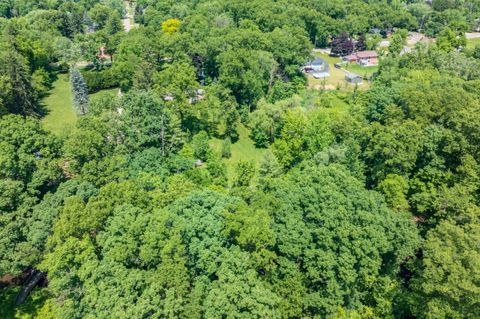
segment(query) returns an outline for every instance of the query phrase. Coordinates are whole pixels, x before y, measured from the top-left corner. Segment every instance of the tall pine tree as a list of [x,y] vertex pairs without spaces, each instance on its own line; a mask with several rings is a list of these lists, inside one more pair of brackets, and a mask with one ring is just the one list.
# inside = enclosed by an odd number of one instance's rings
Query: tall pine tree
[[70,72],[70,79],[72,87],[73,96],[73,100],[75,111],[80,115],[85,115],[88,111],[89,100],[88,95],[88,91],[85,80],[80,72],[77,68],[72,68]]

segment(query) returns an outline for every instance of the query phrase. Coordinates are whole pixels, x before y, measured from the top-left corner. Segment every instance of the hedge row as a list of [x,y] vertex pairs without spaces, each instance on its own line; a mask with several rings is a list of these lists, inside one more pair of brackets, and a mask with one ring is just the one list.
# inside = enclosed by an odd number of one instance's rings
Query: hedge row
[[88,91],[90,93],[94,93],[104,89],[108,89],[118,87],[119,82],[114,73],[111,69],[105,69],[101,71],[88,71],[82,72],[84,78],[87,85]]

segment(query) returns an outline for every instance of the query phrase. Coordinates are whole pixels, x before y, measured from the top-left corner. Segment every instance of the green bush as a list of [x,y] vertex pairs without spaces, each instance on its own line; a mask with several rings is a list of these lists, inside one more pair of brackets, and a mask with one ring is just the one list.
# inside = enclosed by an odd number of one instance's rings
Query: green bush
[[100,71],[86,71],[82,73],[86,82],[89,93],[93,93],[97,92],[101,90],[113,88],[118,87],[119,84],[114,72],[110,69],[105,69]]

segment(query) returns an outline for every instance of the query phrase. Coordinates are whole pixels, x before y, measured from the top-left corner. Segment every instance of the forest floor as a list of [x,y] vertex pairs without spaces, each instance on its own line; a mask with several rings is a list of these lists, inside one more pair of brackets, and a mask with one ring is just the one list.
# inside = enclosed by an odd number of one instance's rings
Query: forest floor
[[59,74],[57,80],[53,83],[53,87],[46,98],[44,98],[43,103],[48,112],[42,120],[44,128],[58,135],[64,135],[71,131],[74,127],[77,120],[77,117],[73,108],[71,88],[68,74]]

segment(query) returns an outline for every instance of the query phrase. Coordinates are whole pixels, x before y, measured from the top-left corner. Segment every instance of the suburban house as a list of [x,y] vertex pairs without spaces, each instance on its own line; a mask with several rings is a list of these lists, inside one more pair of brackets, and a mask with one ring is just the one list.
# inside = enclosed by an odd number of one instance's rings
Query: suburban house
[[303,71],[309,73],[325,72],[328,71],[329,67],[328,63],[324,60],[320,58],[314,58],[316,59],[310,61],[303,67]]
[[343,59],[348,62],[351,63],[355,62],[356,63],[363,66],[371,66],[378,65],[378,54],[374,51],[358,51],[360,52],[356,52],[344,57]]
[[353,73],[349,72],[345,75],[345,79],[348,83],[355,84],[361,84],[363,79],[362,78],[360,75]]
[[312,73],[312,76],[317,79],[324,79],[330,76],[328,72],[329,68],[330,68],[328,63],[324,60],[320,58],[316,58],[316,59],[310,61],[303,67],[303,71],[307,73]]

